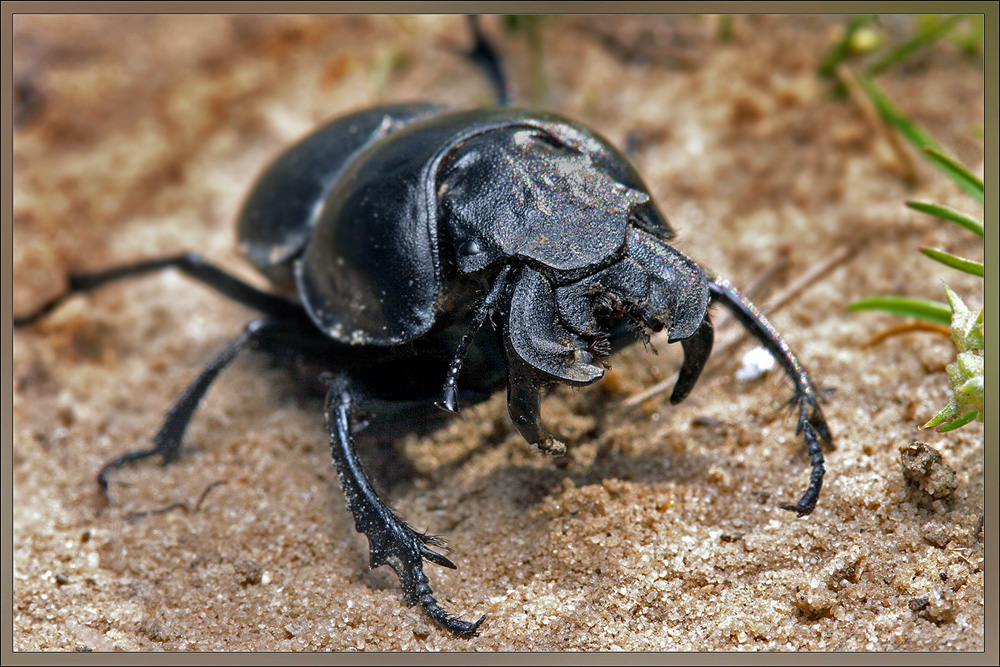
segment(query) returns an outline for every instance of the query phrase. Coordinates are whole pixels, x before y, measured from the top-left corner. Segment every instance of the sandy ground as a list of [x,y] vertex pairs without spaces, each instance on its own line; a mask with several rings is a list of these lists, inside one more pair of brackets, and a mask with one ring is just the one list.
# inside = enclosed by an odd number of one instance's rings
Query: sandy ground
[[[197,413],[179,463],[135,465],[114,478],[115,506],[103,509],[93,477],[104,461],[145,444],[172,400],[252,314],[171,272],[72,299],[44,322],[14,337],[14,649],[19,650],[671,650],[980,650],[984,649],[984,429],[977,423],[947,435],[917,430],[950,395],[943,367],[954,355],[946,337],[920,332],[864,343],[899,320],[882,314],[845,315],[844,305],[866,294],[894,292],[942,299],[941,278],[979,307],[983,283],[940,267],[916,252],[924,244],[980,258],[982,242],[904,208],[902,201],[918,196],[977,212],[955,187],[910,153],[914,177],[857,105],[833,99],[815,68],[842,17],[736,17],[732,41],[718,43],[710,17],[557,17],[545,26],[542,53],[488,21],[525,103],[554,109],[594,127],[620,146],[634,134],[636,164],[681,235],[678,248],[743,286],[772,269],[756,299],[763,303],[833,254],[850,254],[771,318],[822,386],[835,390],[824,409],[837,443],[818,509],[803,520],[777,507],[796,500],[808,481],[808,461],[785,404],[791,385],[773,372],[749,383],[733,377],[745,346],[718,357],[686,403],[672,408],[663,392],[630,411],[626,398],[676,373],[681,351],[660,341],[658,357],[638,346],[619,355],[607,380],[579,391],[557,390],[544,404],[545,420],[572,444],[561,465],[530,450],[512,429],[500,395],[432,436],[365,453],[386,498],[412,525],[449,538],[457,571],[428,566],[439,600],[467,618],[489,615],[478,639],[453,639],[402,600],[391,570],[368,571],[366,541],[353,530],[327,450],[321,405],[298,395],[288,376],[251,354],[224,373]],[[62,289],[64,273],[194,249],[261,286],[234,249],[232,222],[253,176],[284,146],[330,116],[379,102],[433,98],[467,106],[489,103],[490,91],[478,72],[455,53],[468,39],[461,17],[160,17],[15,17],[15,311],[24,312]],[[887,92],[940,142],[981,173],[984,78],[982,64],[941,43],[879,79]],[[943,461],[912,485],[903,476],[900,451],[917,438],[939,451]],[[187,506],[135,519],[128,515],[174,504]],[[731,323],[720,326],[719,342],[736,333]],[[888,21],[889,31],[907,31],[905,21]]]

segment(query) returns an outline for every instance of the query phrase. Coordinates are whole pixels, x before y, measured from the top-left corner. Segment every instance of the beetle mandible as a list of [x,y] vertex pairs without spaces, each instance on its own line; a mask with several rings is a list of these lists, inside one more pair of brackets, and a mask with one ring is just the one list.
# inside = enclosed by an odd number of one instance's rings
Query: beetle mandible
[[[722,303],[776,358],[795,385],[796,431],[802,435],[813,466],[808,488],[796,504],[781,506],[804,517],[818,501],[824,473],[822,444],[833,445],[816,389],[802,365],[767,319],[732,285],[672,247],[674,232],[630,162],[597,133],[561,116],[507,107],[456,111],[437,104],[396,104],[363,110],[328,123],[287,150],[265,171],[249,194],[237,221],[240,244],[250,262],[270,279],[274,293],[262,292],[192,254],[149,261],[96,273],[70,275],[68,289],[30,314],[13,319],[17,328],[36,322],[69,296],[121,279],[173,267],[260,313],[201,373],[169,411],[152,448],[129,452],[105,464],[97,478],[106,495],[110,473],[125,464],[159,454],[167,462],[179,457],[184,432],[196,408],[218,373],[249,345],[307,369],[324,395],[331,454],[357,530],[368,537],[371,567],[388,564],[396,571],[408,604],[420,603],[429,616],[458,637],[474,637],[485,616],[474,622],[460,620],[437,603],[423,569],[424,560],[452,569],[456,565],[431,547],[443,547],[442,539],[415,531],[381,501],[357,458],[354,439],[401,423],[435,425],[464,405],[480,402],[505,386],[510,419],[524,439],[546,453],[561,454],[566,447],[540,424],[540,391],[552,384],[588,385],[603,377],[603,358],[660,330],[683,347],[684,358],[670,401],[676,404],[691,392],[710,354],[714,335],[708,305]],[[487,71],[502,103],[507,99],[499,60],[473,20],[476,47],[470,55]]]

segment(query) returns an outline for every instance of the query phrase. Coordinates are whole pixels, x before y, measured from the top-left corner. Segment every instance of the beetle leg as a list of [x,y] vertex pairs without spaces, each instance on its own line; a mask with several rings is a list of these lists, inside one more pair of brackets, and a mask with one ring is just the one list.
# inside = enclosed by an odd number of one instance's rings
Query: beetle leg
[[527,442],[536,446],[540,451],[555,456],[565,455],[567,448],[563,442],[555,438],[542,426],[540,418],[540,387],[543,381],[525,364],[509,360],[508,381],[507,389],[508,393],[508,411],[512,421],[518,431]]
[[442,400],[436,405],[449,412],[458,413],[458,395],[457,380],[470,343],[486,319],[493,311],[506,285],[511,270],[509,265],[502,268],[487,295],[478,307],[468,330],[464,335],[454,355],[446,377]]
[[480,68],[485,74],[493,88],[499,106],[505,106],[510,103],[509,86],[503,71],[500,56],[486,38],[481,29],[478,15],[469,15],[468,19],[474,40],[473,48],[464,55]]
[[469,638],[477,635],[477,631],[485,616],[473,623],[461,620],[450,614],[437,603],[423,569],[423,560],[453,569],[457,568],[448,558],[432,550],[431,546],[444,547],[444,541],[440,538],[415,531],[385,505],[378,496],[367,477],[354,448],[350,422],[353,404],[349,378],[341,375],[331,383],[326,400],[326,416],[332,455],[348,506],[354,518],[356,530],[368,537],[370,552],[370,565],[373,569],[384,564],[390,565],[398,575],[408,606],[419,602],[430,617],[458,637]]
[[544,452],[556,455],[565,454],[566,445],[551,436],[540,423],[540,388],[557,381],[578,385],[588,384],[602,377],[604,370],[590,362],[596,361],[586,341],[561,323],[556,312],[554,291],[548,281],[537,271],[524,266],[513,285],[504,315],[504,340],[507,365],[508,409],[513,422],[526,441]]
[[259,290],[213,265],[204,261],[202,257],[193,252],[174,257],[145,261],[92,273],[69,274],[67,289],[30,313],[12,318],[15,328],[31,325],[47,315],[72,295],[91,291],[108,283],[124,279],[136,277],[168,268],[174,268],[212,288],[233,300],[267,315],[280,318],[304,318],[304,311],[294,303]]
[[807,372],[778,332],[761,312],[727,280],[719,276],[707,272],[713,302],[717,301],[730,310],[737,319],[775,358],[795,384],[795,395],[792,402],[798,406],[799,412],[796,433],[802,433],[811,461],[810,485],[796,505],[781,505],[782,509],[794,511],[801,517],[812,512],[819,496],[825,471],[822,444],[832,447],[832,439],[829,428],[819,405],[818,394]]
[[199,403],[220,372],[247,346],[259,344],[280,328],[288,328],[287,324],[266,318],[250,322],[245,328],[199,375],[188,387],[177,402],[168,410],[164,423],[153,439],[155,446],[150,449],[131,451],[108,462],[100,470],[97,480],[102,495],[108,500],[109,475],[123,465],[157,455],[161,456],[164,463],[172,462],[179,457],[184,433]]

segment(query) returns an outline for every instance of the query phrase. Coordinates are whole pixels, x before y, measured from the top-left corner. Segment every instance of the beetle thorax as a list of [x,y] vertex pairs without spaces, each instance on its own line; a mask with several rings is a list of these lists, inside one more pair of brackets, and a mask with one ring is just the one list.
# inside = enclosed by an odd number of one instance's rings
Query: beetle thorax
[[622,253],[632,207],[649,199],[648,195],[621,184],[597,168],[589,157],[537,128],[520,126],[497,129],[473,136],[457,146],[443,162],[437,180],[443,227],[451,237],[460,273],[470,273],[516,258],[565,283],[614,262]]

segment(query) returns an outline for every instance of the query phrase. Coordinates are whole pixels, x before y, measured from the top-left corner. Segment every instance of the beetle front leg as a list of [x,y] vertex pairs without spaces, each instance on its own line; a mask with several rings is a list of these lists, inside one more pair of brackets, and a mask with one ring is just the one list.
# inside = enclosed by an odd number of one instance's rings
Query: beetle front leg
[[762,313],[726,279],[707,272],[712,301],[722,303],[737,319],[775,358],[795,384],[795,395],[791,402],[799,408],[796,433],[802,433],[809,454],[812,471],[809,486],[796,505],[781,505],[782,509],[796,512],[801,517],[812,512],[819,497],[825,471],[822,444],[832,447],[832,439],[829,428],[820,408],[818,394],[807,372],[782,337]]
[[417,532],[396,515],[381,501],[366,475],[354,448],[350,422],[353,404],[349,378],[341,375],[331,383],[326,400],[326,415],[332,455],[348,506],[354,518],[356,530],[368,538],[370,553],[370,565],[373,569],[384,564],[390,565],[398,575],[408,606],[419,602],[432,619],[460,638],[473,638],[486,615],[472,623],[458,619],[440,606],[433,595],[429,582],[423,571],[423,559],[451,569],[457,568],[449,559],[432,550],[429,546],[444,547],[444,541],[440,538]]
[[540,423],[540,389],[554,381],[580,386],[588,384],[603,376],[603,368],[594,365],[595,358],[586,341],[562,324],[556,312],[555,293],[549,281],[540,273],[528,267],[523,267],[509,291],[509,301],[504,308],[504,339],[507,367],[508,410],[515,426],[528,443],[537,446],[541,451],[555,455],[565,455],[566,445],[551,436]]
[[478,306],[468,329],[464,335],[454,355],[447,374],[444,386],[443,397],[437,404],[443,410],[454,413],[458,413],[458,389],[457,380],[470,344],[484,322],[491,315],[499,300],[506,286],[511,270],[509,265],[502,268],[484,299]]
[[512,368],[508,375],[508,409],[511,419],[518,431],[527,442],[535,446],[544,453],[556,456],[564,456],[567,450],[566,444],[555,438],[542,426],[540,418],[540,387],[536,379],[524,365],[516,364],[519,368]]

